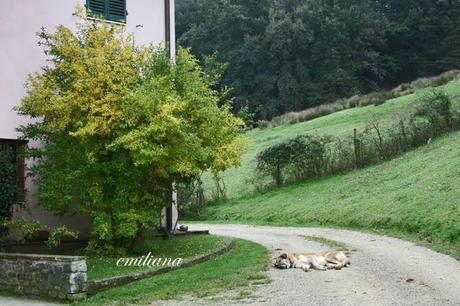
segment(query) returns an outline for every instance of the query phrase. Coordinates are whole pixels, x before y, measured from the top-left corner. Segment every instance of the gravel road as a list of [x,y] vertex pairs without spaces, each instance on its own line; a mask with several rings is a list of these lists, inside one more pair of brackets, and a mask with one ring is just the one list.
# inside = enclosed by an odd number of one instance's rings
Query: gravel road
[[41,300],[37,300],[19,297],[11,296],[0,296],[0,305],[3,306],[62,306],[65,304],[61,304],[53,303]]
[[202,225],[196,224],[190,226],[190,230],[209,229],[212,234],[231,236],[253,241],[265,246],[271,251],[274,257],[283,252],[308,252],[326,250],[330,248],[315,242],[306,240],[300,235],[318,236],[344,243],[349,248],[355,250],[351,254],[351,267],[338,271],[334,270],[305,272],[296,269],[282,270],[271,269],[268,274],[272,280],[271,284],[256,287],[250,298],[237,301],[227,301],[231,304],[276,305],[460,305],[460,262],[448,256],[434,252],[426,248],[417,246],[412,243],[393,238],[344,230],[317,228],[264,227],[241,225]]

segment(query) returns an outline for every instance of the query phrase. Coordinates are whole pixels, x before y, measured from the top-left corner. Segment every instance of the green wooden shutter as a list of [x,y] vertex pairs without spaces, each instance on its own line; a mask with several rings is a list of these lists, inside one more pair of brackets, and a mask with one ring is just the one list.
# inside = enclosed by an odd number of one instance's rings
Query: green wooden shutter
[[113,21],[120,22],[126,22],[126,0],[108,0],[108,19]]
[[87,7],[90,11],[90,15],[95,17],[102,18],[112,21],[118,22],[122,22],[122,23],[126,22],[126,0],[87,0]]
[[96,17],[100,17],[105,18],[106,12],[105,5],[105,1],[107,0],[87,0],[87,9],[91,10],[90,11],[90,15]]

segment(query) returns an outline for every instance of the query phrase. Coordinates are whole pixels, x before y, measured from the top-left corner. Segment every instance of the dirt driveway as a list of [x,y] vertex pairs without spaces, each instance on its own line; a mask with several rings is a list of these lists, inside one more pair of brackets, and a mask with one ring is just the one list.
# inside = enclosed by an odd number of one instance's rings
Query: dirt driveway
[[271,269],[268,273],[272,280],[271,284],[256,287],[251,298],[230,302],[230,304],[279,305],[460,305],[460,262],[452,258],[398,239],[344,230],[313,228],[267,227],[240,225],[190,225],[190,229],[209,229],[212,234],[242,238],[262,244],[270,250],[274,256],[284,252],[300,252],[325,250],[330,248],[316,242],[305,240],[301,235],[318,236],[344,243],[349,248],[355,250],[351,254],[352,267],[337,271],[333,270],[305,272],[298,270],[279,270]]

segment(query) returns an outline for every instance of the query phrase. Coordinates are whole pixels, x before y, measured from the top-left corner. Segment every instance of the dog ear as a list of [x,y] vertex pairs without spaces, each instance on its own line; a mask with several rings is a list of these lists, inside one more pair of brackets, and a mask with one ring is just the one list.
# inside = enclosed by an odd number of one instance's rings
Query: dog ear
[[284,259],[287,259],[288,257],[286,253],[284,253],[279,256],[280,257]]

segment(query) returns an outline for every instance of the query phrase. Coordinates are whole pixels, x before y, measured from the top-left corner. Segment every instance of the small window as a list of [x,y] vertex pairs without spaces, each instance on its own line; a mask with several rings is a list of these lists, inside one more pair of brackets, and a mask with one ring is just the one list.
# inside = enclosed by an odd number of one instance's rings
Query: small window
[[126,21],[126,17],[127,13],[126,8],[126,0],[87,0],[86,6],[88,10],[88,15],[92,17],[104,19],[110,21],[125,23]]
[[4,139],[0,139],[0,154],[2,154],[2,157],[7,159],[13,165],[14,169],[13,177],[16,181],[20,192],[23,192],[25,188],[25,165],[23,155],[24,148],[27,142],[25,141],[14,140]]

